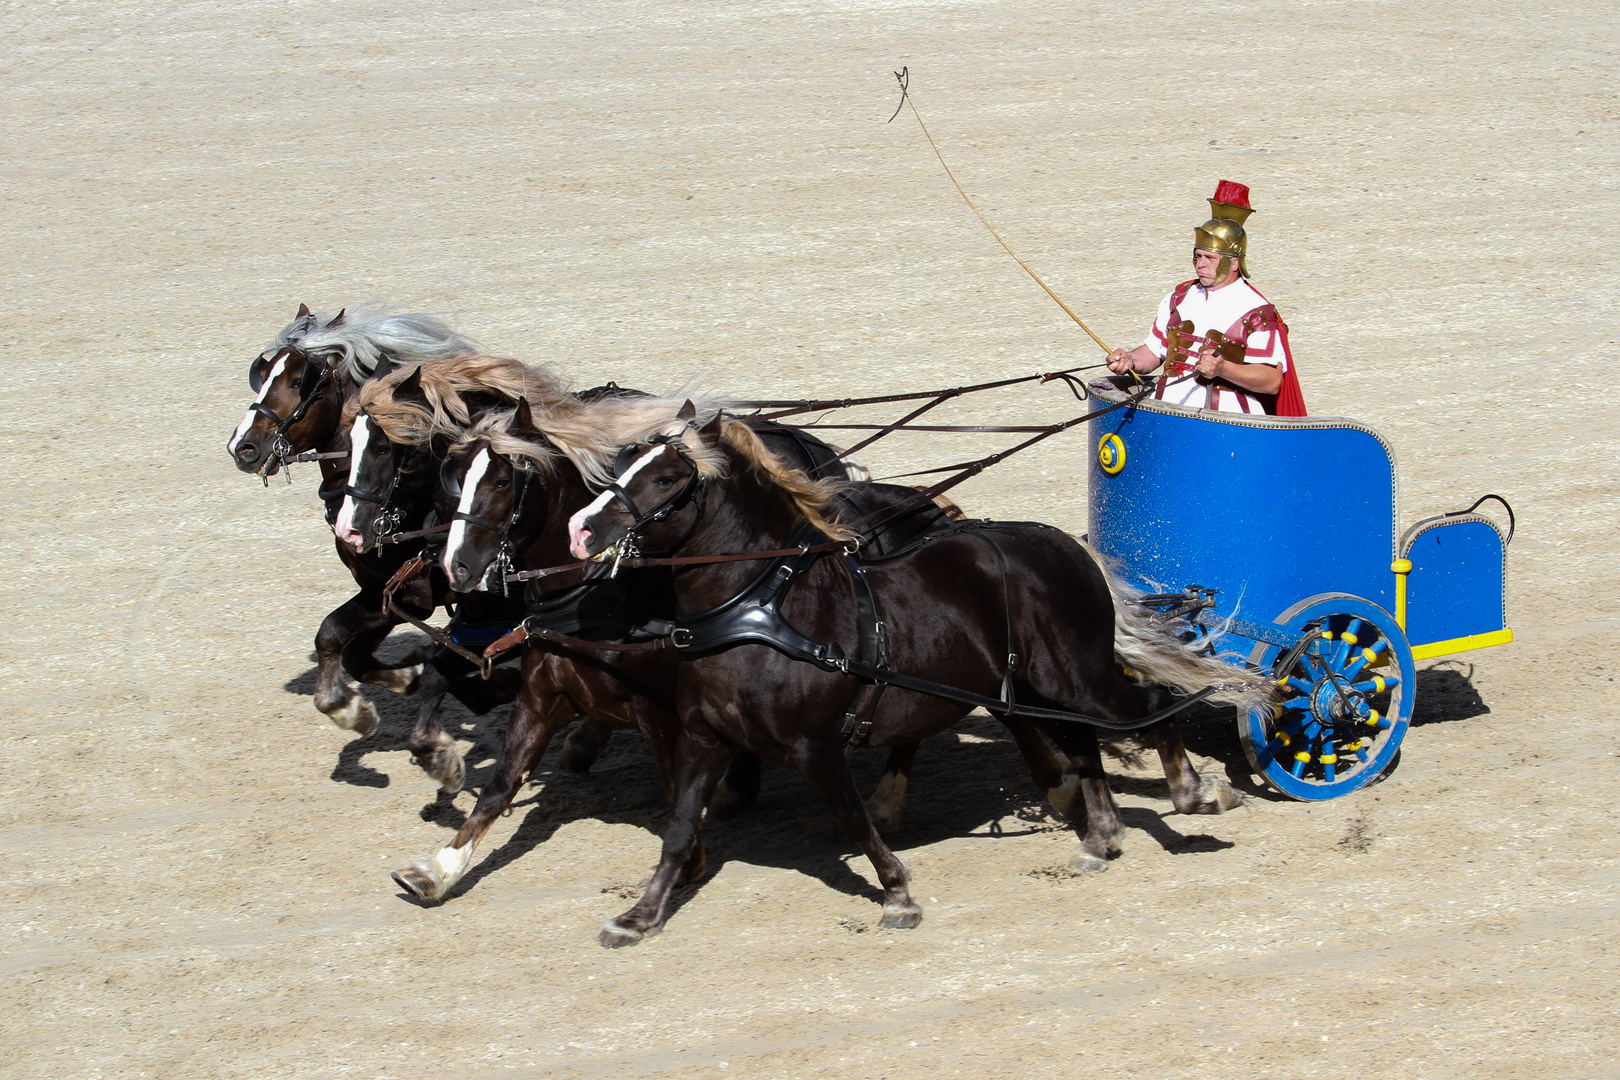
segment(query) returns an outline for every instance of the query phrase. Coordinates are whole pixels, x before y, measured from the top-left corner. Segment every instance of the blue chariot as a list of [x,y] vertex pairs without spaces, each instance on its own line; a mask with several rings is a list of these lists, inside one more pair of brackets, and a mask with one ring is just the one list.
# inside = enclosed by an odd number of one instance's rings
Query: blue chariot
[[[1505,618],[1505,552],[1512,535],[1512,511],[1499,496],[1485,495],[1467,510],[1426,517],[1399,533],[1393,452],[1384,438],[1368,426],[1340,418],[1283,418],[1189,410],[1145,400],[1090,420],[1089,542],[1162,612],[1226,653],[1234,636],[1254,643],[1246,654],[1229,656],[1275,678],[1282,697],[1277,705],[1239,718],[1240,738],[1256,774],[1281,793],[1300,800],[1328,800],[1370,784],[1393,763],[1414,710],[1416,661],[1511,642]],[[1507,531],[1476,510],[1493,499],[1508,513]],[[1090,388],[1106,404],[1123,401],[1125,393],[1104,381]]]

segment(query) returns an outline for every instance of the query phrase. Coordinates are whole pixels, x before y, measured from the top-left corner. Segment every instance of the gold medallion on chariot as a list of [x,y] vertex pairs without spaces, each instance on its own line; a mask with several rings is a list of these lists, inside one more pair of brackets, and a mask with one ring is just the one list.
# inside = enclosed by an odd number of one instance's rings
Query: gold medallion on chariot
[[1119,474],[1125,466],[1127,457],[1125,445],[1119,436],[1111,433],[1103,437],[1099,442],[1097,452],[1099,465],[1103,472],[1111,476]]

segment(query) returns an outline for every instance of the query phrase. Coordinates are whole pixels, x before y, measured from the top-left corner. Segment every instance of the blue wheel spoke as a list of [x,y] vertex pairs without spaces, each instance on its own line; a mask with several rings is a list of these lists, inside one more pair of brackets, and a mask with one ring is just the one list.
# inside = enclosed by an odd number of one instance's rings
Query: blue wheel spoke
[[1347,679],[1354,680],[1368,667],[1377,663],[1388,647],[1387,639],[1381,638],[1369,646],[1363,648],[1352,660],[1343,673]]
[[1334,744],[1330,741],[1324,741],[1318,760],[1323,766],[1325,782],[1332,783],[1336,778],[1336,769],[1338,757],[1334,750]]
[[1398,676],[1393,675],[1389,676],[1375,676],[1368,680],[1354,684],[1349,688],[1365,695],[1379,694],[1399,686],[1401,681]]
[[1340,641],[1333,654],[1332,664],[1333,670],[1341,670],[1345,667],[1352,649],[1358,642],[1358,636],[1364,623],[1360,618],[1352,618],[1343,632],[1339,635]]

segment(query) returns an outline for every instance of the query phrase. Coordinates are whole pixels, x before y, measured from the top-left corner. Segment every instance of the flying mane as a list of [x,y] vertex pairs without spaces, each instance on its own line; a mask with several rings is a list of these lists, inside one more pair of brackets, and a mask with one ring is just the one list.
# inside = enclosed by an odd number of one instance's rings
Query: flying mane
[[339,312],[321,312],[297,317],[279,332],[266,351],[276,351],[293,345],[307,356],[324,361],[358,384],[370,378],[382,355],[397,363],[414,363],[482,352],[476,342],[454,331],[436,317],[421,313],[396,313],[383,304],[365,304]]
[[[469,355],[408,365],[364,384],[358,396],[346,406],[344,422],[350,424],[357,413],[363,410],[391,441],[403,444],[420,444],[439,434],[456,440],[472,419],[464,395],[488,394],[513,403],[526,398],[537,414],[547,414],[577,403],[565,378],[548,367],[527,365],[512,359],[482,355]],[[424,400],[397,396],[396,390],[416,372]]]
[[[594,488],[604,487],[613,481],[612,467],[622,447],[660,435],[679,435],[689,423],[675,414],[691,399],[683,395],[674,397],[607,398],[569,404],[549,415],[535,410],[532,418],[547,441],[537,442],[516,431],[513,411],[488,415],[463,431],[452,452],[462,452],[481,439],[504,456],[525,460],[548,476],[553,473],[558,455],[568,458]],[[857,533],[828,519],[823,511],[843,481],[813,480],[772,453],[746,423],[727,419],[722,426],[722,439],[740,455],[746,464],[782,493],[798,514],[831,538],[847,541]],[[714,479],[726,474],[728,461],[722,449],[691,438],[684,440],[687,455],[702,476]],[[709,399],[694,401],[699,417],[712,418],[725,403]]]
[[[668,397],[630,397],[606,396],[584,401],[572,397],[553,408],[541,409],[531,400],[532,419],[547,441],[538,443],[516,429],[514,412],[494,413],[456,433],[455,453],[482,439],[496,451],[509,457],[523,459],[549,476],[553,473],[558,455],[568,459],[592,487],[604,487],[613,481],[612,467],[622,446],[670,426],[681,407],[692,398],[688,395]],[[699,399],[694,402],[700,412],[712,417],[725,404],[719,400]]]

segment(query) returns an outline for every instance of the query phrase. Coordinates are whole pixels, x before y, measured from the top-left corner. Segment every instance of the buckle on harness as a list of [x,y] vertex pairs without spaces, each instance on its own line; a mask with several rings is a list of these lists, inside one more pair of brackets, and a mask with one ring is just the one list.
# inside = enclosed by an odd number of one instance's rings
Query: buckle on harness
[[691,629],[684,627],[673,627],[670,632],[671,644],[678,649],[690,648],[694,643],[694,635]]

